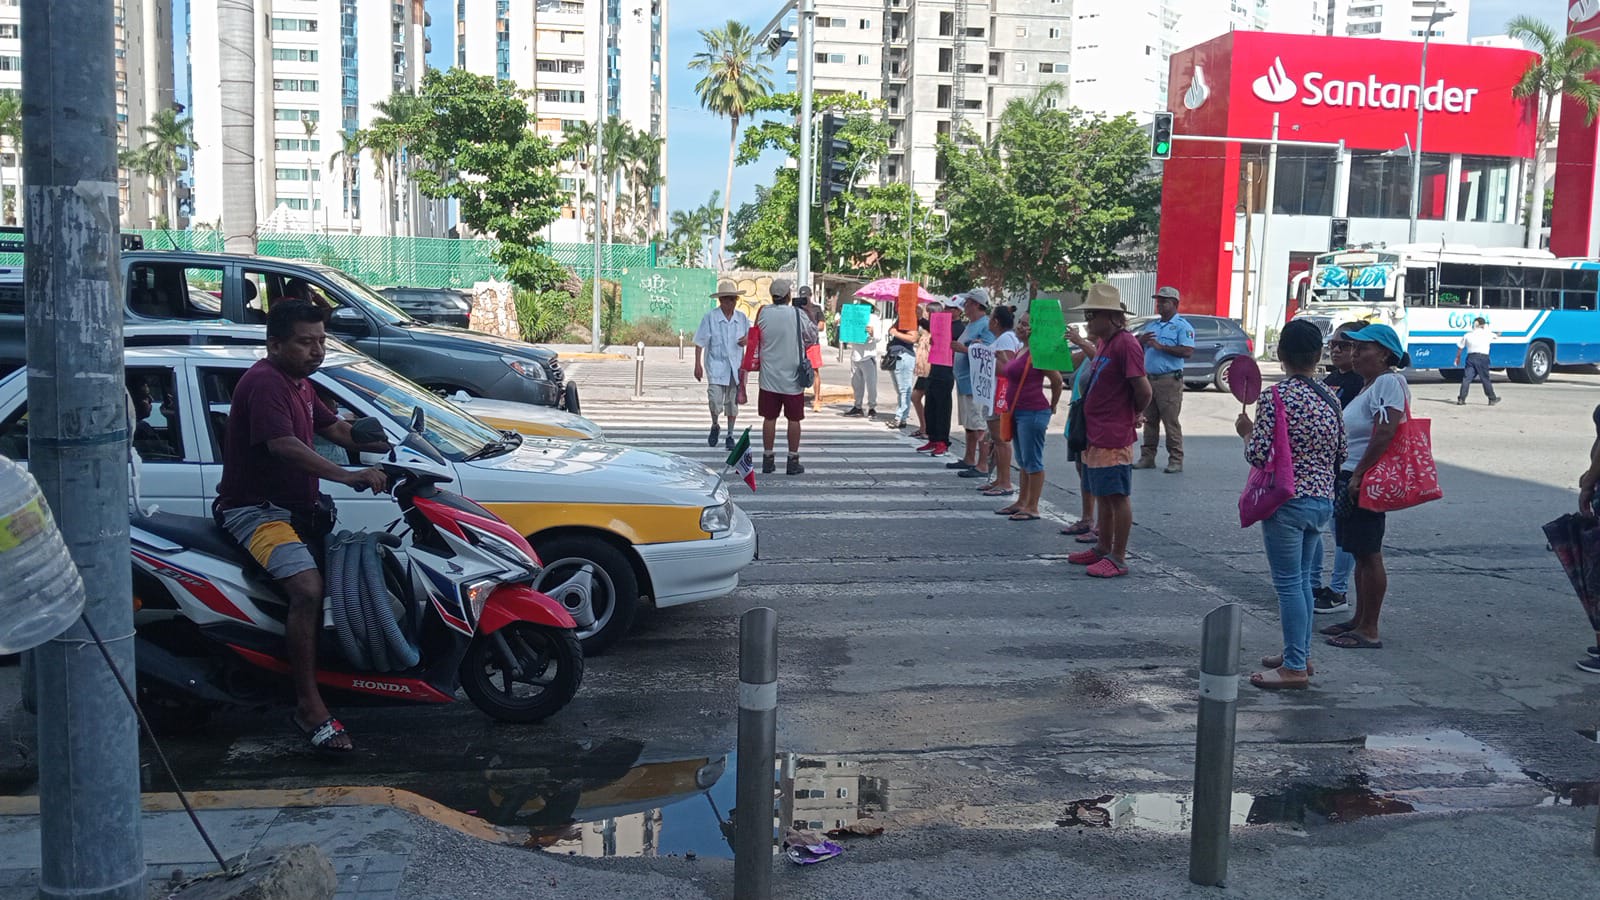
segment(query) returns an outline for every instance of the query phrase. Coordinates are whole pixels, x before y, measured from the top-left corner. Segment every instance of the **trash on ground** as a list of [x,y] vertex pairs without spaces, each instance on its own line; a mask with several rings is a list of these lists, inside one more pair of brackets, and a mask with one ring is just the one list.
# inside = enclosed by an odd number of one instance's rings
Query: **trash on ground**
[[789,830],[785,835],[783,842],[785,856],[798,865],[811,865],[843,854],[843,847],[814,832]]

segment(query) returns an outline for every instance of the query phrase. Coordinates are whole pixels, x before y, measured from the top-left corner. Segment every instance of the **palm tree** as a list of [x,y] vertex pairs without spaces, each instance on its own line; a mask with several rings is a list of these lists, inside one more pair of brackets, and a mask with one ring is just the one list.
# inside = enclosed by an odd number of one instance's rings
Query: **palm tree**
[[[373,108],[377,115],[369,125],[368,130],[376,144],[370,142],[366,145],[375,151],[375,168],[378,154],[383,154],[389,181],[386,190],[391,206],[400,189],[400,178],[411,164],[407,151],[415,121],[422,110],[423,99],[407,90],[395,93],[385,100],[374,103]],[[409,234],[410,203],[406,202],[403,212]],[[394,214],[392,209],[386,219],[390,233],[393,234]]]
[[715,115],[728,117],[731,123],[729,157],[722,209],[719,242],[719,266],[726,257],[727,231],[740,120],[746,116],[754,102],[768,93],[772,87],[766,64],[759,61],[756,34],[740,22],[730,20],[720,29],[701,29],[700,34],[706,48],[695,54],[688,64],[690,68],[705,73],[694,87],[701,104]]
[[359,155],[363,149],[360,132],[341,132],[341,148],[329,157],[328,172],[332,172],[336,166],[342,166],[342,184],[346,214],[352,223],[358,218],[354,208],[353,192],[359,163]]
[[182,117],[176,109],[163,109],[157,111],[148,124],[141,125],[139,131],[148,138],[141,149],[146,153],[156,175],[161,181],[166,207],[166,227],[175,228],[178,220],[176,191],[178,174],[188,166],[183,154],[198,147],[194,139],[192,119]]
[[320,174],[320,167],[316,165],[311,149],[314,138],[318,130],[318,122],[307,115],[301,119],[305,136],[308,159],[308,164],[306,173],[308,189],[308,218],[311,224],[310,232],[316,233],[317,205],[315,190],[315,178]]
[[617,117],[612,117],[605,122],[600,134],[602,149],[602,176],[605,182],[605,196],[606,208],[604,214],[607,242],[614,242],[618,219],[617,205],[621,190],[620,182],[623,173],[631,166],[630,153],[633,134],[631,128]]
[[673,211],[669,218],[671,229],[669,240],[672,255],[681,265],[697,268],[700,264],[700,255],[703,249],[705,232],[699,209]]
[[665,181],[660,166],[661,151],[664,145],[664,139],[641,130],[633,135],[628,155],[631,166],[630,176],[634,207],[636,236],[641,238],[640,242],[648,242],[649,236],[658,229],[658,211],[655,206],[655,190]]
[[[9,142],[13,153],[20,155],[22,118],[20,97],[14,92],[2,92],[0,96],[0,152],[4,151],[6,142]],[[5,167],[0,165],[0,208],[0,217],[9,220],[15,215],[15,201],[7,196],[5,181]],[[19,194],[20,183],[13,187],[14,192]]]
[[1554,105],[1564,97],[1570,97],[1578,101],[1586,110],[1586,124],[1593,124],[1600,110],[1600,85],[1590,79],[1588,74],[1600,67],[1600,46],[1587,39],[1558,33],[1553,27],[1538,19],[1525,15],[1514,18],[1507,26],[1507,34],[1521,41],[1541,57],[1531,64],[1513,90],[1513,95],[1520,99],[1536,96],[1539,110],[1534,183],[1527,200],[1527,247],[1537,248],[1542,230],[1545,177],[1545,159],[1548,143],[1553,137],[1550,126]]

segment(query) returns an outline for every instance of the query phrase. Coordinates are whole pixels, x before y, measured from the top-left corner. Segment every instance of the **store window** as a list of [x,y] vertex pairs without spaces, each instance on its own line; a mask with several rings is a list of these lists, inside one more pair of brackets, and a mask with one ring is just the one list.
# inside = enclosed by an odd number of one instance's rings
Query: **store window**
[[1457,218],[1462,221],[1499,223],[1512,221],[1510,202],[1514,172],[1514,161],[1507,158],[1475,156],[1462,156]]
[[[1332,215],[1336,162],[1332,151],[1313,148],[1285,147],[1279,150],[1273,205],[1274,214],[1316,216]],[[1254,189],[1250,209],[1260,211],[1265,205],[1266,174],[1269,162],[1267,150],[1263,147],[1250,147],[1241,152],[1241,182],[1251,181]]]
[[[1348,212],[1351,217],[1407,219],[1410,215],[1410,199],[1411,161],[1400,155],[1390,155],[1380,151],[1356,151],[1351,155]],[[1419,219],[1443,219],[1450,157],[1444,154],[1423,154],[1421,170],[1421,202],[1419,206]]]

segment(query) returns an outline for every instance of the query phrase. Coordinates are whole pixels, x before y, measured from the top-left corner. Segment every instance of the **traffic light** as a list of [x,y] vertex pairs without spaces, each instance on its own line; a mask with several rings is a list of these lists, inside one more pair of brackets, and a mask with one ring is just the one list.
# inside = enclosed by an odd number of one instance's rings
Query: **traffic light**
[[827,206],[834,197],[843,195],[848,189],[843,180],[847,172],[847,164],[838,157],[850,149],[849,141],[836,136],[845,123],[845,117],[829,113],[822,116],[818,164],[818,194],[821,205]]
[[1173,114],[1169,112],[1156,112],[1153,119],[1152,130],[1151,157],[1155,159],[1167,160],[1171,158],[1173,138]]
[[1331,218],[1330,225],[1329,252],[1338,251],[1348,247],[1349,223],[1349,218]]

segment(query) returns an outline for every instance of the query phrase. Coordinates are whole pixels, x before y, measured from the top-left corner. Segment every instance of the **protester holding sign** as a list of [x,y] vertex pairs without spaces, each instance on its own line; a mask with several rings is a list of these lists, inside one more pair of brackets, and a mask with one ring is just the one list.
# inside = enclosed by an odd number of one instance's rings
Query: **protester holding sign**
[[[1011,444],[1008,435],[1002,435],[1002,417],[1009,413],[1010,394],[1003,390],[997,392],[994,405],[985,420],[986,430],[980,439],[977,471],[982,472],[986,467],[993,477],[982,490],[985,496],[1010,496],[1014,491],[1011,475]],[[986,319],[990,339],[989,346],[994,354],[997,371],[1004,372],[1006,367],[1016,356],[1023,345],[1014,331],[1014,309],[998,305]],[[997,514],[1010,515],[1018,510],[1018,504],[1013,503],[996,510]]]
[[[1064,387],[1060,371],[1040,369],[1034,366],[1030,350],[1022,349],[1003,367],[1004,381],[1000,391],[1008,396],[1012,419],[1013,442],[1020,473],[1020,495],[1009,517],[1011,521],[1039,521],[1039,502],[1045,477],[1044,456],[1045,437],[1052,417],[1056,414]],[[1030,317],[1025,315],[1017,323],[1015,336],[1021,344],[1029,341]],[[1050,395],[1047,402],[1043,388],[1046,379],[1050,384]]]
[[[913,390],[916,379],[914,374],[917,363],[917,347],[921,329],[902,330],[897,319],[889,331],[890,339],[887,353],[894,364],[891,372],[898,400],[895,413],[888,424],[891,429],[905,430],[912,405]],[[922,433],[924,425],[920,402],[916,408],[919,425],[917,430]]]
[[[872,305],[863,303],[846,304],[841,310],[839,340],[848,347],[851,355],[851,382],[853,394],[853,405],[844,415],[848,417],[876,418],[879,351],[878,346],[879,324],[873,321]],[[867,407],[863,411],[863,399]]]
[[[927,442],[918,448],[916,452],[928,452],[937,458],[948,452],[954,396],[955,377],[950,337],[953,313],[948,310],[930,314],[929,372],[925,397]],[[960,305],[959,299],[951,298],[944,305],[952,309]]]

